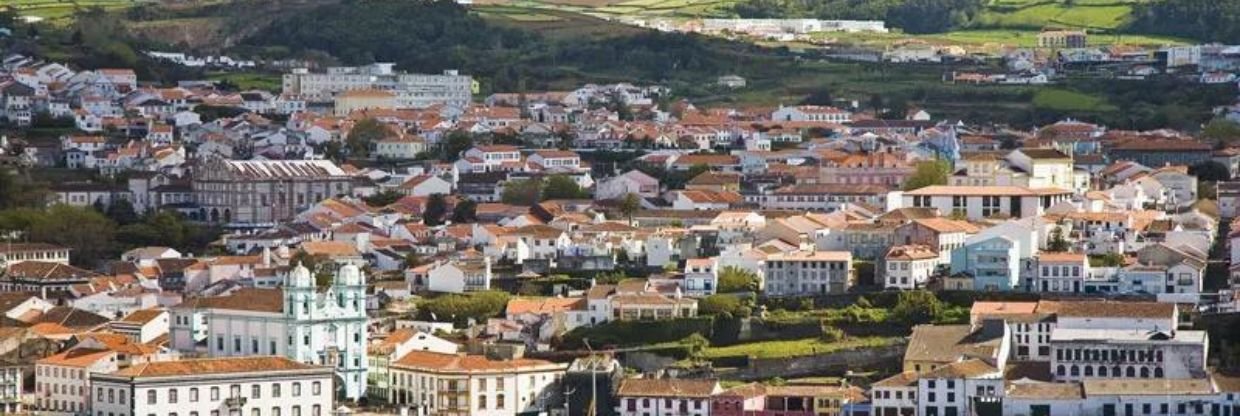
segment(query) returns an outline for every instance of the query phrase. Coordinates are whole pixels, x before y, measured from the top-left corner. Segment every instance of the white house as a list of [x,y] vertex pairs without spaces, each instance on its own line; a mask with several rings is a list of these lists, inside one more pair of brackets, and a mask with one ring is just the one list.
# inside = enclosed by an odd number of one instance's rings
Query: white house
[[284,415],[327,416],[333,413],[333,397],[337,390],[333,384],[332,367],[310,365],[283,357],[253,356],[186,360],[140,364],[117,372],[91,375],[90,380],[94,393],[90,398],[94,415],[134,416],[157,415],[216,416],[224,412],[231,415]]
[[771,120],[775,122],[785,121],[806,122],[835,123],[839,124],[851,122],[851,113],[838,108],[826,106],[802,105],[803,106],[785,107],[781,107],[771,113]]
[[659,180],[637,170],[633,170],[620,175],[602,180],[598,183],[594,197],[598,200],[607,200],[620,199],[629,194],[635,194],[642,198],[653,198],[658,196],[660,191]]
[[718,289],[719,267],[717,257],[707,258],[687,259],[684,270],[685,294],[692,296],[703,296],[715,294]]

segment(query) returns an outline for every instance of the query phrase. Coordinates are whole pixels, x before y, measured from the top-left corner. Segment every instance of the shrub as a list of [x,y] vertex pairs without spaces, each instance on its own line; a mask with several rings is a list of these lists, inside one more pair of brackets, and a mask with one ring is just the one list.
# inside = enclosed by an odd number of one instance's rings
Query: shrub
[[821,327],[821,332],[820,339],[825,342],[836,342],[844,339],[845,335],[841,329],[824,323]]

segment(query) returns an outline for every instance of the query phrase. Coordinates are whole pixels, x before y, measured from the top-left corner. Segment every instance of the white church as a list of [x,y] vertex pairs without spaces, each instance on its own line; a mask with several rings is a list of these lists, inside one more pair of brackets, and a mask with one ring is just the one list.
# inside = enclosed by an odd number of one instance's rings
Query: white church
[[222,296],[190,298],[172,310],[171,345],[187,356],[225,357],[234,356],[277,355],[307,363],[334,367],[336,376],[335,385],[339,397],[355,400],[365,397],[367,362],[366,356],[367,318],[365,307],[365,278],[357,265],[345,264],[338,269],[330,287],[317,288],[310,270],[298,264],[288,272],[281,289],[242,288]]

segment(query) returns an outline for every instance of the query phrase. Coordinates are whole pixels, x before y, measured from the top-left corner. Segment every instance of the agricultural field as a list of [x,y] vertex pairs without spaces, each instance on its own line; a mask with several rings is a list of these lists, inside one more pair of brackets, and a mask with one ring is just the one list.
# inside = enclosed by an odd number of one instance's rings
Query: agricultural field
[[242,90],[263,90],[275,93],[279,92],[282,86],[282,81],[280,76],[275,74],[248,72],[221,72],[207,74],[207,79],[215,81],[225,81],[235,85]]
[[10,0],[3,2],[0,8],[8,7],[16,11],[19,16],[32,19],[46,19],[53,22],[59,22],[71,17],[77,10],[95,7],[99,7],[110,10],[127,8],[142,3],[151,3],[156,0]]
[[794,340],[786,340],[768,341],[747,343],[723,347],[707,347],[700,354],[701,358],[716,358],[736,356],[747,356],[755,358],[780,358],[828,353],[845,350],[860,348],[869,348],[885,346],[896,342],[897,338],[867,337],[860,337],[831,342],[827,342],[817,338],[809,338]]
[[1041,89],[1034,95],[1033,103],[1036,108],[1048,110],[1080,112],[1105,112],[1116,111],[1116,107],[1104,99],[1090,95],[1062,89]]

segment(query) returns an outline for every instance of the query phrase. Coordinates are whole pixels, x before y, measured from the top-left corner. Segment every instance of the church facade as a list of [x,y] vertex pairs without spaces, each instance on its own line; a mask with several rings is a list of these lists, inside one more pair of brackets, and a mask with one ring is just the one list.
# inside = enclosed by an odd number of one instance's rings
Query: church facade
[[171,345],[186,355],[213,357],[275,355],[310,364],[329,366],[335,369],[335,387],[339,396],[353,401],[365,396],[366,390],[366,366],[367,318],[365,310],[365,277],[356,265],[344,265],[338,269],[330,286],[319,288],[309,270],[299,264],[288,272],[280,289],[242,288],[227,295],[189,299],[172,310]]

